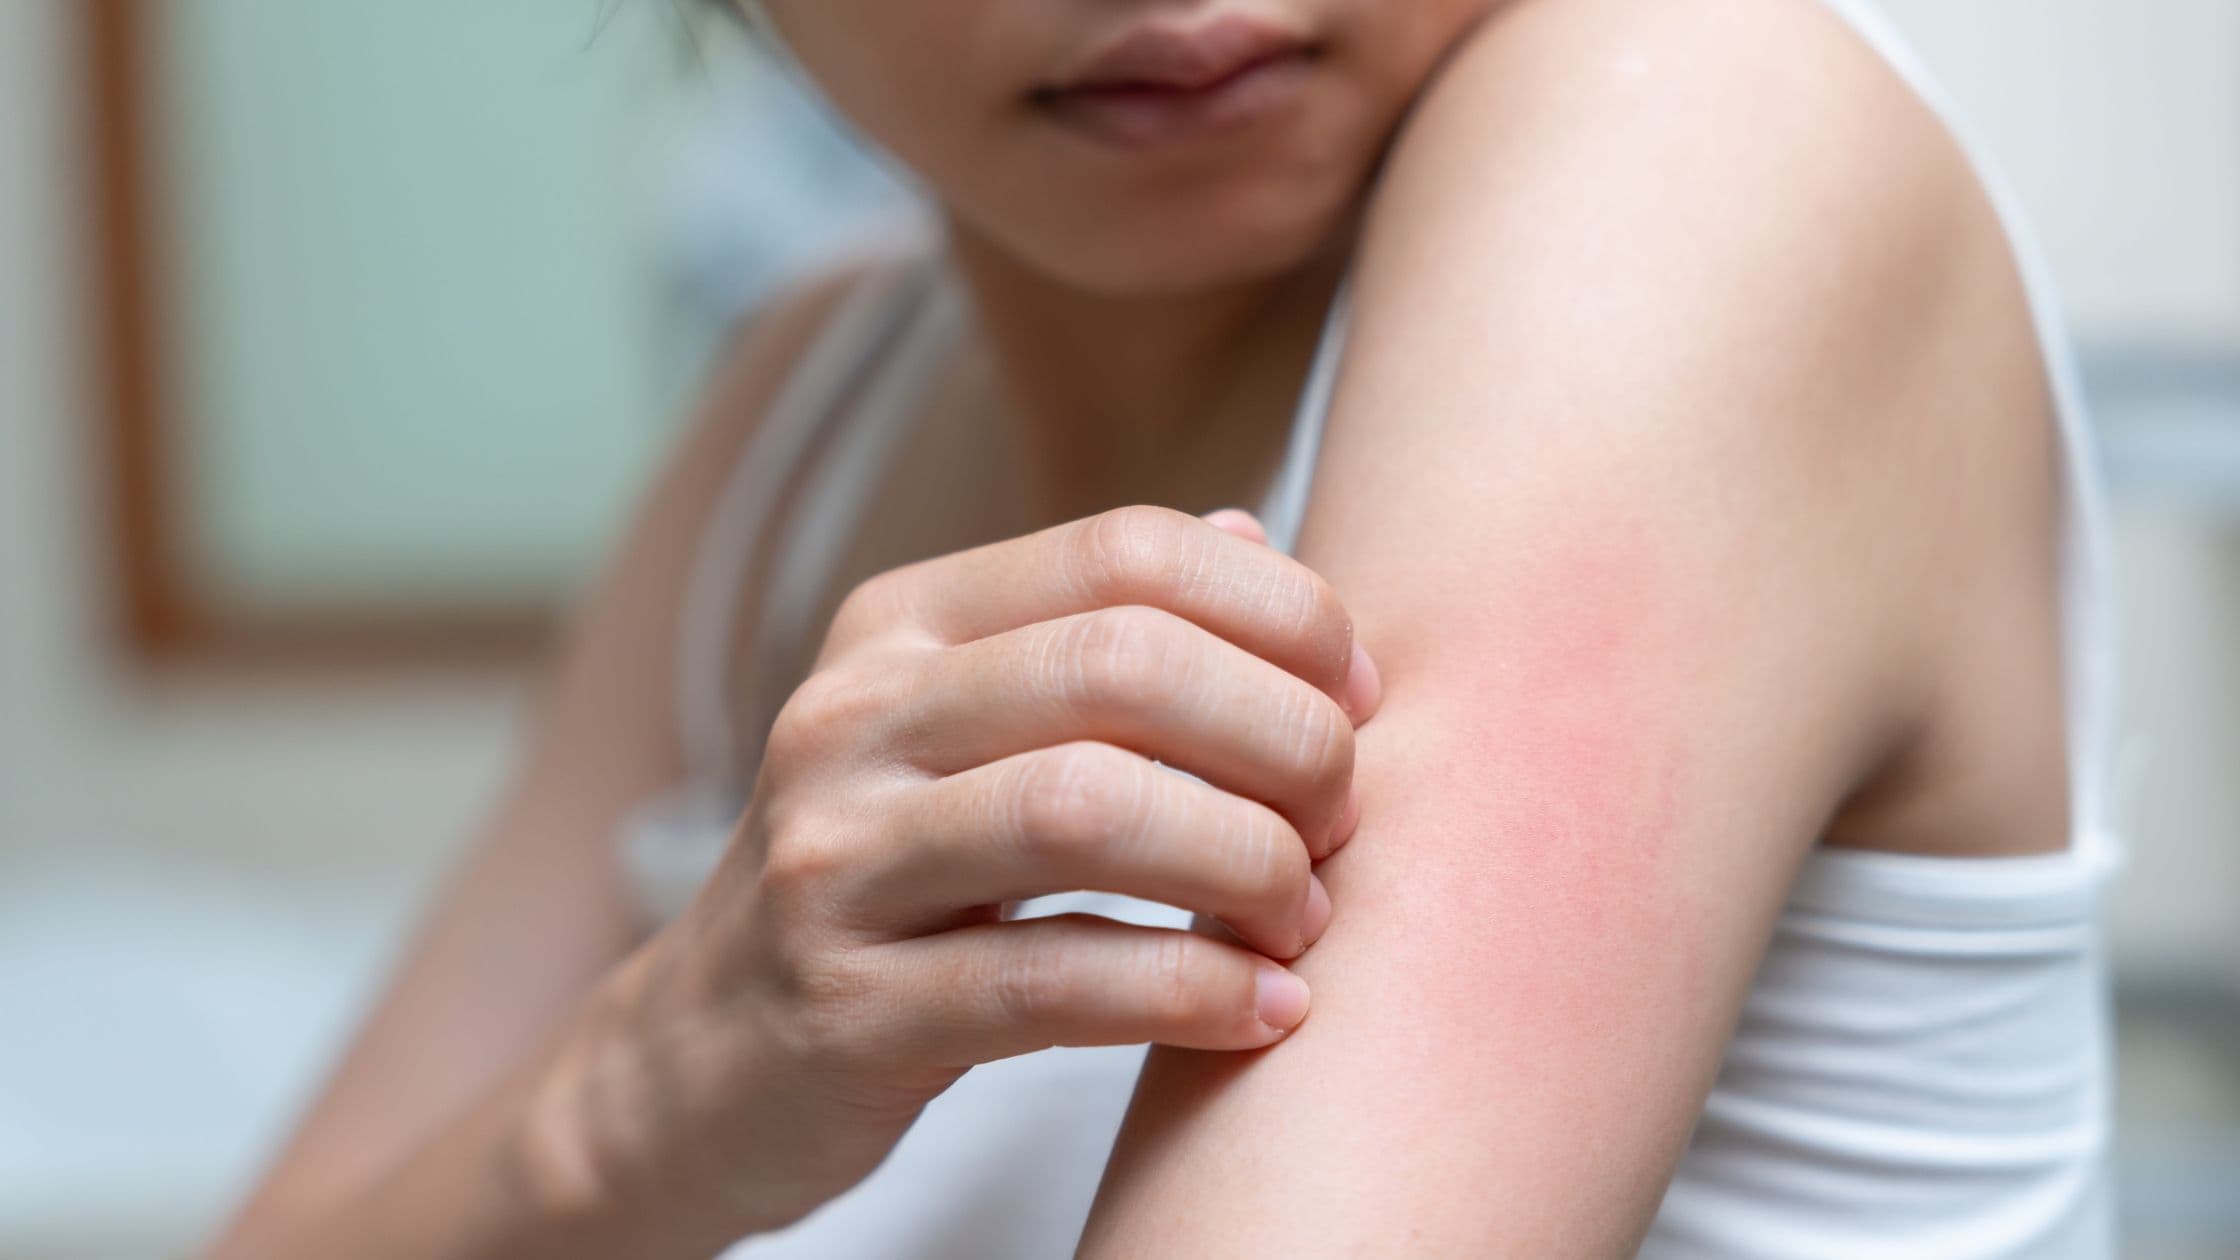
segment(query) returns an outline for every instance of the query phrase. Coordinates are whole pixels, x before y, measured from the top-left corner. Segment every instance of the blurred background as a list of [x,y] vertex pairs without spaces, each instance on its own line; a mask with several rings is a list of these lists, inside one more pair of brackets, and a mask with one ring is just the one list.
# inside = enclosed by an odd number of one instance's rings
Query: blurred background
[[[421,904],[502,783],[550,617],[589,576],[729,321],[795,268],[914,212],[911,194],[734,33],[666,0],[0,0],[0,1255],[13,1259],[180,1254],[240,1194],[344,1040]],[[2219,0],[1883,0],[1947,84],[2033,217],[2082,348],[2116,509],[2127,693],[2124,808],[2134,852],[2112,908],[2123,1060],[2118,1134],[2128,1256],[2240,1257],[2240,2]]]

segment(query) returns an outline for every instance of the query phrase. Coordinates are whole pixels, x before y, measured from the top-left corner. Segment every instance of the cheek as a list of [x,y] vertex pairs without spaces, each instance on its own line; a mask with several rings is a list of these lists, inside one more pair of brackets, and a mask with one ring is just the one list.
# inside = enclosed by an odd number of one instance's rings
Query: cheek
[[939,147],[942,134],[955,130],[966,109],[984,108],[989,94],[1005,75],[1004,66],[987,64],[993,53],[985,34],[996,24],[985,0],[764,0],[785,50],[837,110],[867,137],[914,166]]

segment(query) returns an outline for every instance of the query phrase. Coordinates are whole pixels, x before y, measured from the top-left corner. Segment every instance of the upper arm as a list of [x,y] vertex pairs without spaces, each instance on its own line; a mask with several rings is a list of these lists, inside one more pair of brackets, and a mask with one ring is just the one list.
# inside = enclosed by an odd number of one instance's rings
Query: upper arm
[[614,857],[615,831],[628,809],[675,783],[683,771],[672,686],[679,609],[690,552],[729,468],[749,438],[770,395],[847,278],[837,273],[807,284],[746,324],[704,392],[688,430],[649,486],[621,544],[576,614],[542,685],[525,755],[502,798],[420,926],[385,990],[274,1167],[235,1224],[236,1237],[330,1205],[426,1139],[524,1057],[643,933]]
[[1311,1014],[1287,1039],[1248,1055],[1152,1047],[1080,1254],[1632,1255],[1684,1145],[1798,862],[1841,803],[1919,729],[1929,638],[1915,593],[1940,580],[1936,493],[1905,509],[1965,439],[1923,419],[1954,327],[1976,316],[1958,224],[1978,210],[1964,163],[1914,99],[1816,5],[1757,0],[1677,5],[1577,0],[1507,6],[1474,35],[1421,106],[1389,162],[1356,266],[1354,328],[1297,554],[1341,592],[1387,684],[1380,713],[1357,733],[1358,834],[1319,868],[1335,903],[1332,926],[1294,967],[1314,990]]

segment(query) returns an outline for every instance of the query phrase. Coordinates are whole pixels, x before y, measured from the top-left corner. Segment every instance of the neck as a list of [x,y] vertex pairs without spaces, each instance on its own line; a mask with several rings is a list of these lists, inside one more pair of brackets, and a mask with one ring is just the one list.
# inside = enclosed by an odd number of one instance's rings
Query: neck
[[973,302],[986,367],[1020,455],[1020,494],[1036,522],[1064,521],[1129,502],[1165,502],[1193,511],[1254,503],[1281,456],[1296,402],[1351,243],[1343,240],[1295,270],[1212,290],[1157,296],[1118,296],[1081,290],[1034,270],[959,224],[950,225],[949,245]]

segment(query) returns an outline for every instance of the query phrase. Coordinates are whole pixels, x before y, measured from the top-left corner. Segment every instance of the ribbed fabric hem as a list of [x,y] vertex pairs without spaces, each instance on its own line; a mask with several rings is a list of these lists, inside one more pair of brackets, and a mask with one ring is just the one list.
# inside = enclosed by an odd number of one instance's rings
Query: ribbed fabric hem
[[2096,828],[2083,828],[2070,849],[2050,854],[2003,857],[1944,857],[1822,847],[1807,857],[1787,904],[1792,916],[1852,922],[1878,927],[1911,927],[1960,932],[2062,929],[2089,926],[2096,921],[2100,897],[2114,868],[2115,840]]

